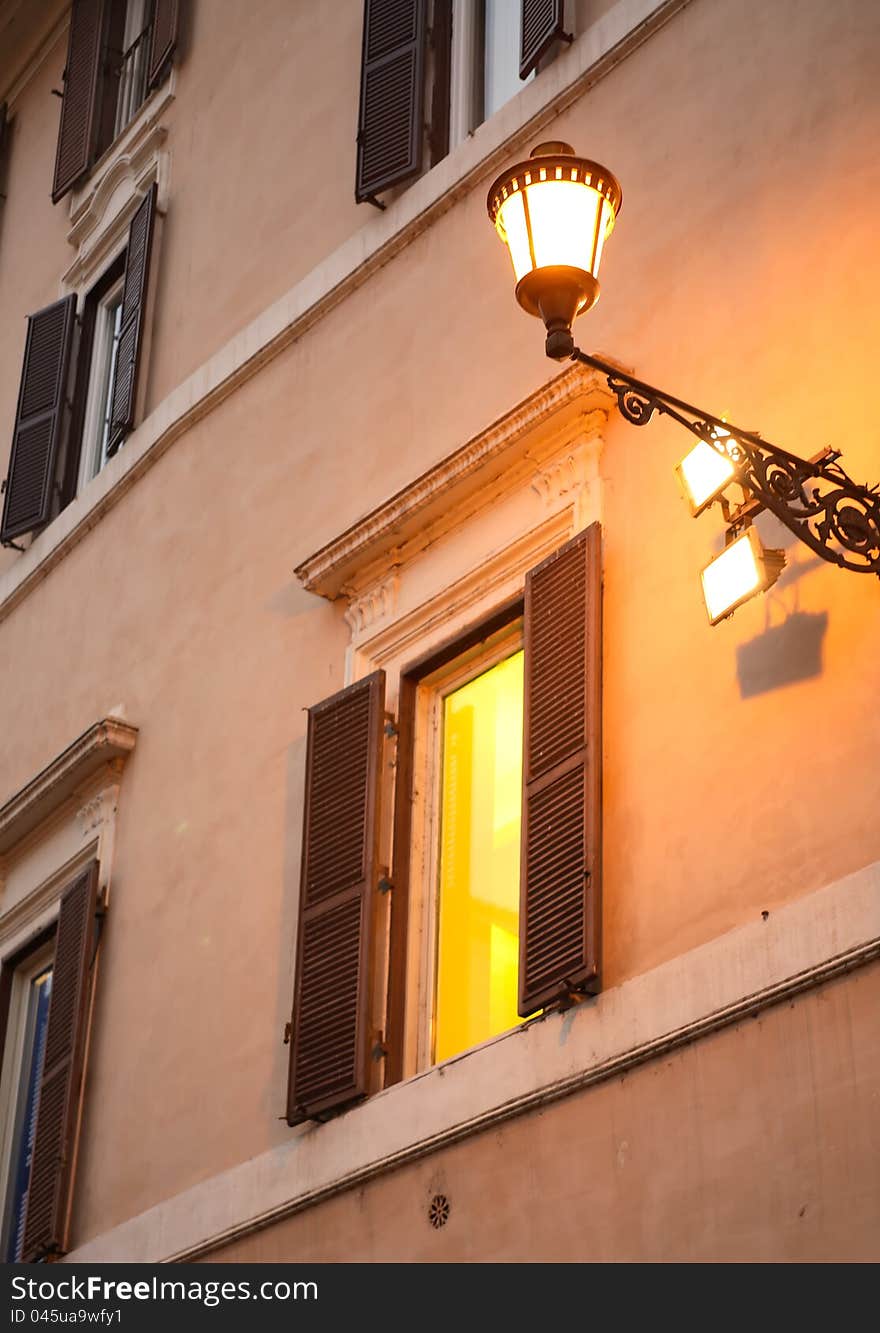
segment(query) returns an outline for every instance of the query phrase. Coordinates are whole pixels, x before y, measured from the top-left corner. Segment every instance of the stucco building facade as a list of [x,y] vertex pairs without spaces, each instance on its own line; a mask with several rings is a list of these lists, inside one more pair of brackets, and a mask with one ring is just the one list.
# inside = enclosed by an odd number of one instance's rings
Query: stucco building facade
[[[0,1122],[6,1256],[70,1260],[803,1261],[880,1259],[880,592],[876,581],[826,564],[767,514],[757,522],[788,563],[774,588],[710,627],[699,573],[724,540],[717,506],[692,521],[672,474],[690,441],[668,418],[635,430],[598,372],[544,357],[542,327],[515,306],[511,268],[485,214],[495,176],[543,140],[566,141],[615,172],[625,200],[602,261],[602,300],[574,326],[580,345],[807,458],[833,445],[856,480],[880,480],[872,397],[880,323],[879,8],[868,0],[585,0],[557,7],[490,3],[379,3],[330,6],[296,0],[0,3],[0,471],[7,477],[0,567],[0,1012],[4,1025]],[[537,643],[537,602],[565,618],[550,587],[556,551],[585,551],[586,649],[560,648],[561,676],[542,707],[587,715],[581,901],[589,954],[569,990],[530,1017],[461,1000],[466,974],[515,984],[520,820],[538,789],[521,783],[522,726],[497,690],[488,717],[495,821],[478,877],[504,879],[485,922],[448,908],[463,882],[456,819],[479,823],[480,742],[455,732],[451,699]],[[371,153],[369,80],[404,53],[410,134]],[[355,936],[333,936],[330,972],[304,982],[303,938],[351,901]],[[351,1039],[351,1086],[322,1095],[322,1061]],[[343,738],[320,773],[322,717]],[[551,880],[559,847],[545,831],[542,861]],[[337,719],[363,702],[363,733]]]

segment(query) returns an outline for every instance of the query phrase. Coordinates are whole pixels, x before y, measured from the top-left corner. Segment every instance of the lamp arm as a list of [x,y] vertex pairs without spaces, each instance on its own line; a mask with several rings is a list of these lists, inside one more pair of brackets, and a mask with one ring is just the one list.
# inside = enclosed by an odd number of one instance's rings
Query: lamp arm
[[830,448],[808,461],[762,439],[758,433],[744,430],[716,416],[633,377],[618,368],[575,348],[570,359],[589,366],[605,375],[623,416],[634,425],[645,426],[656,413],[667,415],[729,460],[737,470],[734,479],[750,495],[750,500],[729,517],[733,526],[741,525],[762,508],[769,510],[798,538],[823,559],[856,572],[880,574],[880,488],[855,484],[839,464],[840,453]]

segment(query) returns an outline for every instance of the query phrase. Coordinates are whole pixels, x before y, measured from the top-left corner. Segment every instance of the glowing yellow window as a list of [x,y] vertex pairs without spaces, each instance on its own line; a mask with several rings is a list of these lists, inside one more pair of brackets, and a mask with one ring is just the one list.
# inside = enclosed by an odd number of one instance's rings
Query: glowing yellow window
[[523,715],[523,655],[520,650],[448,695],[443,702],[443,732],[437,974],[434,1025],[434,1059],[441,1061],[520,1023],[517,1007],[519,884]]

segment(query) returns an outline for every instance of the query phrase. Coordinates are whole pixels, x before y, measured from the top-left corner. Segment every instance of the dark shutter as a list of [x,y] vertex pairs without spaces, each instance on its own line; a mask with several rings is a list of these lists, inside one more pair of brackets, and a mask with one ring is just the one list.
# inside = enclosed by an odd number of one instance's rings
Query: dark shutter
[[162,82],[175,50],[178,32],[179,4],[178,0],[155,0],[149,51],[148,87],[152,90]]
[[525,696],[520,927],[520,1014],[524,1017],[573,991],[595,991],[599,985],[601,936],[601,552],[599,525],[595,523],[527,574],[525,589]]
[[108,457],[114,454],[134,424],[137,384],[144,312],[148,287],[157,187],[155,182],[135,213],[130,226],[126,258],[120,330],[111,395],[111,411],[108,444]]
[[535,69],[554,41],[564,33],[563,13],[565,0],[523,0],[520,59],[520,78],[525,79]]
[[7,147],[9,132],[8,112],[6,101],[0,104],[0,201],[4,198],[3,189],[5,170],[5,156]]
[[417,172],[421,167],[424,86],[425,0],[365,0],[357,156],[356,199],[362,201]]
[[52,198],[55,203],[69,190],[90,166],[94,152],[98,127],[99,97],[105,0],[74,0],[71,13],[68,48]]
[[27,1205],[22,1261],[33,1262],[48,1255],[65,1253],[67,1247],[92,995],[97,934],[97,862],[92,862],[61,896],[46,1043],[37,1113],[37,1120]]
[[65,416],[66,388],[70,353],[75,321],[76,297],[71,295],[29,317],[24,359],[0,531],[0,540],[7,542],[46,523],[50,516],[57,455]]
[[293,1125],[349,1103],[368,1092],[370,972],[378,866],[379,794],[382,766],[385,675],[380,670],[309,710],[302,862],[296,971],[292,1020],[287,1119]]
[[434,0],[431,18],[432,85],[431,113],[429,131],[430,165],[435,165],[449,153],[450,126],[452,15],[452,0]]

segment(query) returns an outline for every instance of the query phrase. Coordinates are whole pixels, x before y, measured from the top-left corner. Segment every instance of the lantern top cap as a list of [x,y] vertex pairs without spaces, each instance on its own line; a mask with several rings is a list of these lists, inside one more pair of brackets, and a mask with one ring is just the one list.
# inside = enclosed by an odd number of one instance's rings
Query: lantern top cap
[[548,141],[537,145],[531,150],[529,155],[530,159],[545,156],[558,156],[562,155],[574,157],[576,152],[571,145],[564,141]]
[[563,141],[547,141],[535,146],[527,160],[516,163],[496,178],[488,192],[487,207],[490,220],[495,224],[500,210],[506,199],[527,186],[554,179],[577,182],[593,189],[607,199],[616,218],[622,205],[622,190],[615,176],[607,168],[591,160],[578,157],[571,146]]

